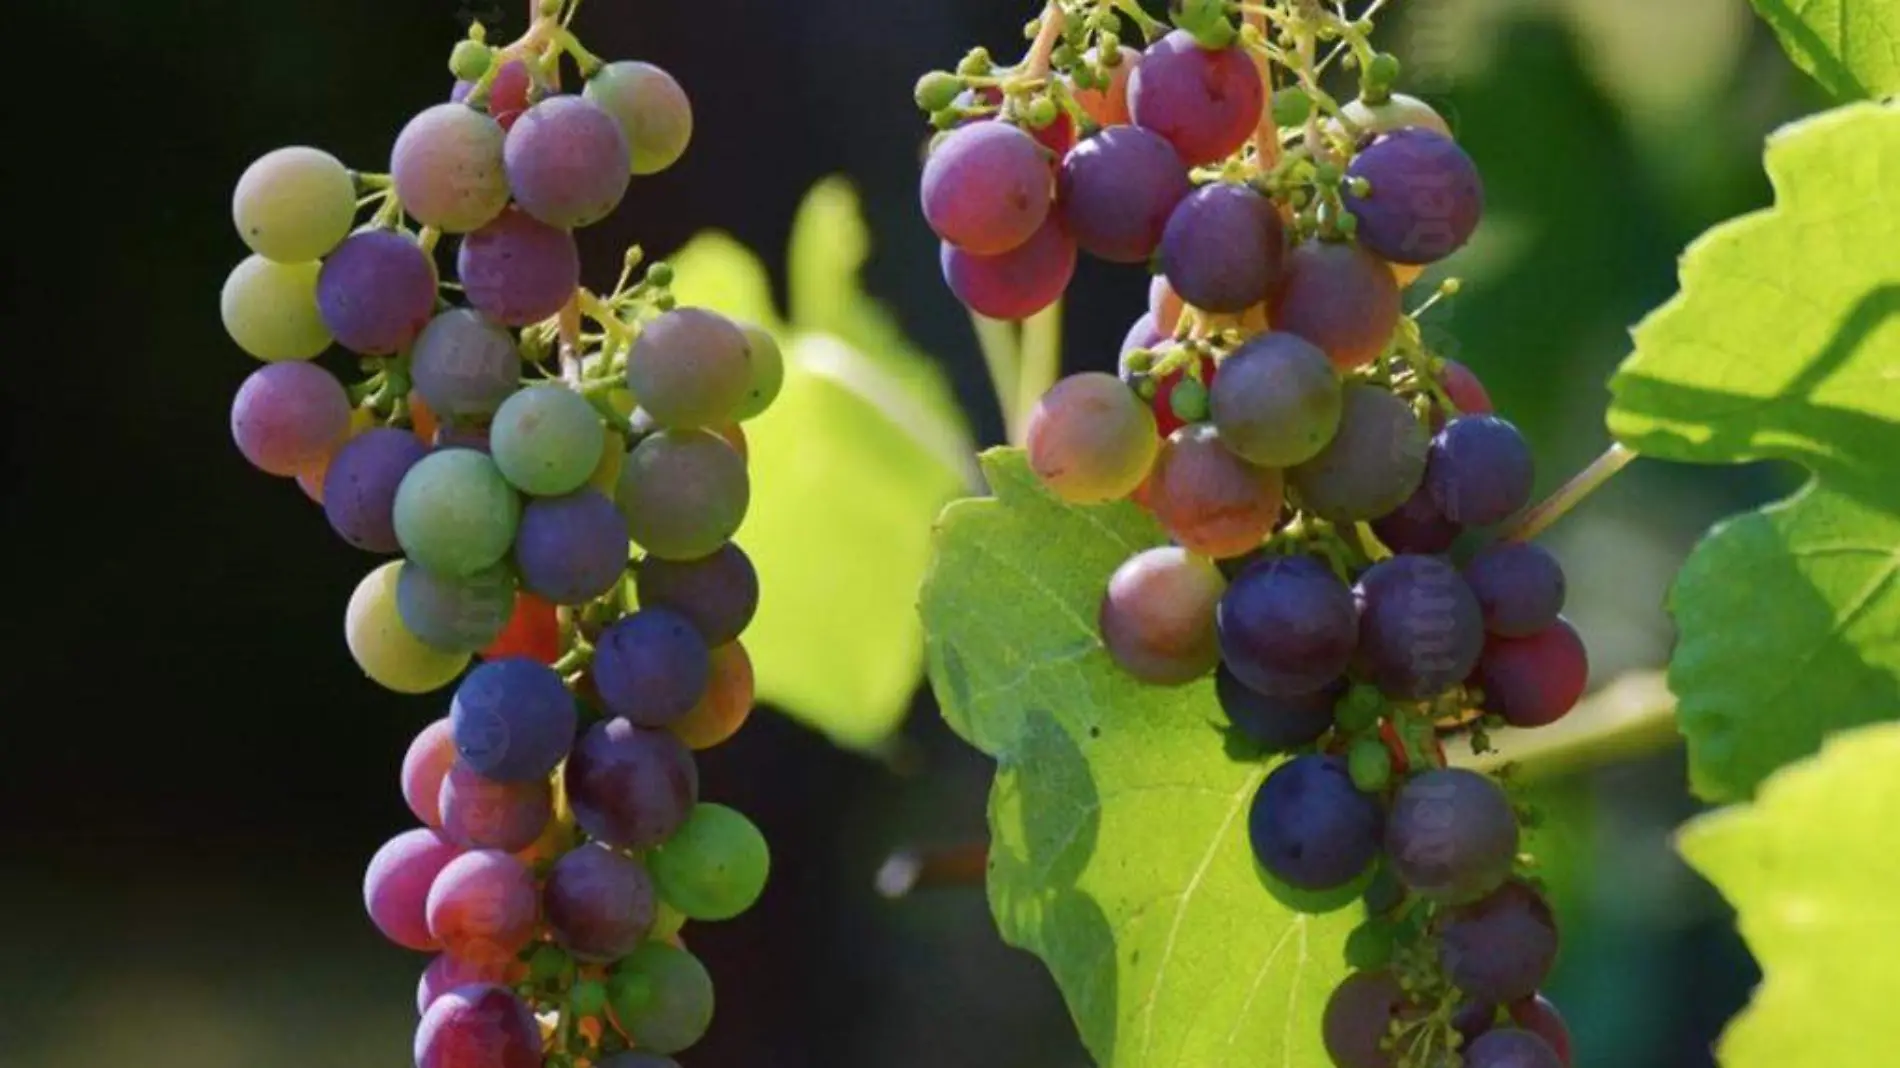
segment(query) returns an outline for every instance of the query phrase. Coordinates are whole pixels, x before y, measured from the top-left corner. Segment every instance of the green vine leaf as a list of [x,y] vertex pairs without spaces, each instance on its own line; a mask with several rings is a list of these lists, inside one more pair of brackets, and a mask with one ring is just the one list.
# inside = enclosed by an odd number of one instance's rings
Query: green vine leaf
[[1873,98],[1900,91],[1900,8],[1886,0],[1752,0],[1758,14],[1774,28],[1790,58],[1837,97],[1846,100]]
[[1881,724],[1832,737],[1817,756],[1788,767],[1764,782],[1757,802],[1712,813],[1691,822],[1680,835],[1679,847],[1688,862],[1719,888],[1738,911],[1740,931],[1762,965],[1765,977],[1751,1005],[1729,1026],[1718,1048],[1723,1068],[1783,1068],[1794,1065],[1871,1063],[1868,1052],[1893,1048],[1890,1008],[1900,993],[1900,976],[1888,953],[1900,940],[1900,915],[1892,906],[1893,888],[1900,880],[1900,853],[1866,845],[1887,840],[1900,817],[1900,724]]
[[1690,557],[1669,599],[1681,636],[1668,676],[1689,743],[1692,783],[1701,795],[1715,799],[1744,798],[1774,769],[1814,752],[1829,732],[1900,715],[1900,106],[1859,103],[1795,124],[1771,138],[1765,160],[1778,197],[1774,207],[1714,228],[1691,246],[1683,260],[1681,293],[1636,328],[1636,351],[1613,379],[1609,428],[1619,440],[1648,456],[1698,463],[1792,460],[1814,475],[1794,498],[1720,524]]
[[1210,682],[1176,690],[1143,686],[1115,668],[1096,635],[1096,614],[1108,577],[1131,553],[1166,542],[1155,522],[1130,503],[1090,508],[1068,506],[1042,491],[1018,450],[992,450],[982,460],[994,498],[956,502],[938,522],[936,557],[921,594],[931,681],[950,726],[999,762],[989,805],[991,832],[990,904],[1005,940],[1040,957],[1053,973],[1088,1048],[1103,1066],[1254,1064],[1300,1066],[1325,1064],[1318,1023],[1325,999],[1345,972],[1340,946],[1356,919],[1356,908],[1321,917],[1297,916],[1268,894],[1256,872],[1246,834],[1248,805],[1268,767],[1227,756]]

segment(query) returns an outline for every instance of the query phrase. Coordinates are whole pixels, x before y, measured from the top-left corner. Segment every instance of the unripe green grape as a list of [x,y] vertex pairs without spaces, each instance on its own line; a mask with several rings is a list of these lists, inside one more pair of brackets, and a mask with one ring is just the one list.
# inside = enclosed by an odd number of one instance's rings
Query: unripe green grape
[[1381,52],[1375,55],[1365,70],[1365,81],[1370,86],[1388,89],[1399,80],[1402,70],[1400,61],[1394,54]]
[[933,113],[950,107],[965,87],[963,79],[952,73],[944,71],[931,71],[920,78],[914,90],[914,98],[920,110]]
[[550,942],[541,944],[534,949],[528,960],[529,976],[530,982],[536,985],[543,985],[555,982],[566,972],[571,962],[567,953],[557,945]]
[[656,901],[654,923],[650,931],[650,938],[655,941],[667,941],[679,935],[688,920],[686,915],[663,899]]
[[669,73],[654,65],[637,61],[622,61],[606,65],[588,79],[582,95],[608,112],[620,125],[629,147],[631,172],[636,175],[652,175],[668,169],[684,154],[693,134],[693,116],[690,101],[682,87]]
[[490,449],[495,462],[508,482],[524,492],[539,496],[562,496],[583,486],[599,463],[606,431],[598,414],[584,397],[564,386],[549,384],[520,389],[500,405],[490,429]]
[[487,71],[493,60],[493,50],[481,42],[473,39],[465,39],[457,43],[452,51],[449,63],[450,72],[459,80],[471,82],[479,80]]
[[1393,768],[1391,754],[1381,739],[1369,737],[1360,739],[1353,744],[1348,753],[1348,769],[1354,783],[1362,792],[1375,793],[1382,791],[1389,785]]
[[238,265],[228,277],[220,296],[221,316],[228,334],[247,354],[267,362],[310,359],[322,353],[334,341],[320,314],[316,293],[321,266],[317,261],[289,264],[277,262],[255,254]]
[[1342,730],[1354,733],[1366,731],[1377,725],[1387,708],[1386,700],[1376,687],[1365,684],[1357,684],[1352,687],[1335,708],[1336,721]]
[[706,922],[732,919],[750,908],[763,892],[769,874],[770,856],[766,840],[754,824],[738,811],[718,804],[702,803],[695,806],[685,822],[668,840],[653,849],[648,858],[648,867],[660,896],[687,918]]
[[1312,98],[1302,89],[1294,87],[1277,90],[1272,99],[1272,113],[1276,124],[1282,127],[1295,127],[1305,123],[1312,113],[1314,106]]
[[1025,114],[1026,121],[1033,129],[1043,129],[1057,120],[1059,110],[1055,101],[1047,97],[1036,97],[1027,107]]
[[1169,399],[1170,409],[1177,418],[1186,423],[1202,422],[1209,417],[1209,390],[1199,379],[1185,377],[1180,380],[1171,391]]
[[1159,449],[1159,437],[1152,411],[1116,377],[1102,372],[1087,372],[1062,379],[1043,396],[1029,418],[1025,438],[1030,467],[1055,495],[1071,503],[1103,503],[1129,496],[1147,476]]
[[476,450],[455,448],[432,453],[411,466],[398,488],[394,504],[395,532],[404,551],[420,566],[452,577],[468,577],[502,562],[511,547],[520,517],[520,499],[491,458]]
[[694,1045],[709,1028],[714,1010],[714,992],[710,975],[692,954],[664,943],[647,942],[613,968],[608,984],[609,1005],[613,1018],[623,1031],[636,1037],[642,1051],[671,1055]]
[[737,532],[749,503],[749,480],[745,461],[725,439],[708,430],[665,430],[647,437],[629,453],[616,487],[615,500],[627,522],[630,538],[656,557],[669,560],[698,560],[717,550]]
[[968,52],[960,62],[957,69],[957,74],[967,77],[975,76],[979,77],[988,75],[993,68],[993,62],[987,49],[979,46]]
[[769,408],[782,390],[785,372],[783,353],[775,338],[763,328],[754,324],[739,324],[746,339],[748,361],[750,369],[750,385],[745,398],[734,417],[736,421],[743,422],[757,417]]

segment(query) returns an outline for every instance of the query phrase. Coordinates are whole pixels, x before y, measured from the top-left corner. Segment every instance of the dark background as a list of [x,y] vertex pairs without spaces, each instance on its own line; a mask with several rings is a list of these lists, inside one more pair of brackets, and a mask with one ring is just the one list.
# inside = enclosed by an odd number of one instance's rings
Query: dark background
[[[341,644],[341,610],[364,567],[290,484],[256,475],[228,443],[228,400],[251,363],[221,334],[216,292],[243,249],[229,226],[229,188],[251,158],[282,143],[313,143],[374,171],[406,117],[447,93],[446,53],[468,12],[436,0],[94,2],[33,6],[14,36],[28,75],[14,79],[8,167],[19,184],[8,232],[5,518],[12,582],[0,771],[0,1060],[25,1068],[109,1064],[310,1067],[405,1064],[419,958],[383,945],[359,911],[360,868],[379,843],[409,821],[394,779],[403,748],[441,702],[385,694],[361,678]],[[1708,224],[1767,202],[1759,139],[1817,101],[1736,0],[1416,1],[1392,45],[1433,74],[1491,190],[1488,226],[1457,266],[1470,285],[1433,323],[1537,442],[1548,486],[1602,448],[1603,378],[1627,349],[1624,328],[1670,293],[1679,248]],[[979,836],[988,767],[945,732],[924,697],[906,729],[921,758],[900,771],[832,749],[815,735],[769,714],[703,760],[706,794],[752,813],[775,847],[775,877],[762,907],[739,921],[688,932],[721,987],[718,1023],[689,1066],[1084,1066],[1057,993],[1036,961],[999,944],[977,887],[884,902],[871,888],[880,861],[895,847]],[[843,171],[859,184],[877,238],[869,286],[950,370],[985,442],[999,429],[966,320],[937,279],[935,245],[915,214],[914,183],[924,127],[909,99],[912,80],[978,42],[1013,56],[1028,0],[696,0],[690,3],[588,0],[576,26],[596,53],[660,62],[692,93],[698,138],[680,167],[636,184],[620,214],[583,242],[601,271],[633,240],[661,254],[716,225],[780,264],[793,210],[813,181]],[[1584,1068],[1695,1068],[1756,977],[1719,904],[1667,851],[1667,832],[1691,811],[1676,751],[1579,777],[1550,794],[1571,824],[1570,948],[1554,988],[1580,1033]],[[1670,632],[1659,605],[1671,571],[1710,519],[1784,487],[1775,472],[1670,471],[1640,466],[1550,536],[1571,570],[1599,681],[1665,660]],[[1070,312],[1069,367],[1106,366],[1142,299],[1141,276],[1085,264]],[[503,40],[522,24],[512,0],[490,23]]]

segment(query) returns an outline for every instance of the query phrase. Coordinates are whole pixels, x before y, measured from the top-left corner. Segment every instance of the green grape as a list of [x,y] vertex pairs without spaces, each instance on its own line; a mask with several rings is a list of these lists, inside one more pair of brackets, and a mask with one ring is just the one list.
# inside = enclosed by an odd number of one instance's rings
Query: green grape
[[404,562],[397,560],[384,564],[368,574],[359,584],[349,600],[345,620],[346,645],[361,669],[370,679],[390,690],[405,694],[423,694],[447,685],[470,663],[471,654],[440,651],[424,643],[403,625],[397,602],[398,574]]
[[620,474],[614,498],[627,522],[630,537],[654,556],[667,560],[697,560],[711,554],[734,536],[749,505],[749,479],[745,461],[723,437],[706,430],[666,430],[647,437],[630,452]]
[[226,331],[245,352],[267,362],[310,359],[322,353],[333,341],[319,310],[316,291],[321,265],[316,261],[283,264],[255,254],[238,265],[228,277],[221,294],[221,314]]
[[583,487],[599,462],[606,432],[599,415],[582,395],[561,385],[548,384],[523,388],[507,398],[498,409],[490,429],[490,446],[494,461],[507,481],[524,492],[539,496],[561,496]]
[[1354,743],[1348,753],[1348,766],[1350,775],[1355,785],[1363,792],[1376,793],[1383,791],[1390,782],[1393,769],[1391,754],[1384,742],[1380,738],[1368,737]]
[[1228,0],[1176,0],[1172,17],[1175,25],[1193,36],[1198,44],[1207,49],[1223,49],[1236,39],[1238,33],[1228,14]]
[[1386,700],[1376,687],[1365,684],[1355,684],[1338,704],[1335,711],[1336,721],[1342,730],[1355,733],[1368,730],[1377,725],[1386,710],[1387,704]]
[[735,416],[736,421],[747,421],[760,415],[773,403],[782,389],[785,373],[784,358],[778,343],[768,331],[754,324],[739,324],[746,339],[750,378],[749,389]]
[[1294,87],[1280,90],[1274,93],[1271,104],[1273,118],[1277,125],[1283,127],[1294,127],[1302,125],[1312,113],[1314,106],[1313,99],[1302,89]]
[[494,51],[483,42],[471,39],[464,39],[456,44],[452,51],[449,65],[451,72],[457,79],[472,82],[479,80],[487,71],[493,61]]
[[629,147],[631,172],[636,175],[652,175],[668,169],[684,154],[693,133],[693,117],[689,99],[675,79],[661,68],[637,60],[609,63],[589,79],[583,92],[586,99],[607,111],[619,123]]
[[649,935],[654,941],[667,941],[679,935],[688,920],[686,915],[663,899],[656,901],[654,922]]
[[609,1008],[616,1022],[644,1051],[670,1055],[694,1045],[708,1030],[714,1013],[714,992],[710,977],[703,965],[690,953],[663,943],[647,942],[614,967],[608,981]]
[[700,308],[679,308],[661,315],[646,325],[627,358],[627,383],[645,410],[663,427],[670,429],[712,428],[727,425],[748,401],[754,378],[747,337],[739,327],[724,316]]
[[661,897],[689,919],[718,922],[736,917],[752,906],[763,891],[769,871],[770,855],[764,836],[744,815],[726,806],[704,802],[696,806],[673,836],[652,851],[647,863]]
[[469,577],[504,560],[512,544],[522,508],[518,497],[492,459],[476,450],[455,448],[432,453],[415,464],[403,478],[394,500],[394,525],[399,544],[419,566],[453,577]]
[[347,168],[331,154],[302,146],[276,149],[251,164],[240,178],[233,195],[233,218],[240,236],[255,253],[282,264],[298,264],[320,259],[348,235],[357,213],[355,184]]
[[1369,920],[1357,927],[1348,935],[1345,948],[1345,956],[1348,966],[1357,971],[1371,971],[1385,967],[1392,959],[1395,941],[1393,924],[1376,920]]
[[608,996],[605,984],[594,981],[582,981],[574,984],[569,993],[569,1005],[577,1017],[596,1017],[606,1009]]

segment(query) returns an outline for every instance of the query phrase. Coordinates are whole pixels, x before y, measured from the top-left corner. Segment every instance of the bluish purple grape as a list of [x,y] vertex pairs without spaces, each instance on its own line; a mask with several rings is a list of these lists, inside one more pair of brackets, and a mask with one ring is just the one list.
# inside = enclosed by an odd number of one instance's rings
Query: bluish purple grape
[[1210,393],[1210,413],[1224,444],[1242,458],[1261,466],[1285,468],[1311,460],[1327,446],[1338,431],[1343,409],[1343,385],[1324,352],[1304,339],[1278,330],[1252,337],[1222,361]]
[[1517,728],[1538,728],[1555,723],[1574,709],[1586,690],[1589,676],[1588,652],[1579,634],[1569,622],[1560,616],[1553,624],[1525,638],[1491,637],[1487,642],[1475,679],[1483,694],[1483,707]]
[[[1410,126],[1381,135],[1357,155],[1346,170],[1349,180],[1343,204],[1357,219],[1356,235],[1360,245],[1389,262],[1418,266],[1440,261],[1464,245],[1476,229],[1484,210],[1484,187],[1476,165],[1456,142],[1435,130]],[[1363,198],[1350,190],[1351,180],[1366,180],[1371,188]]]
[[1504,637],[1528,637],[1554,624],[1565,605],[1567,584],[1562,566],[1546,548],[1527,542],[1499,542],[1481,550],[1464,566],[1464,578],[1478,599],[1487,632]]
[[352,408],[343,387],[331,373],[316,364],[298,361],[269,363],[248,375],[233,401],[231,424],[233,439],[248,462],[271,475],[290,476],[323,459],[348,430]]
[[352,546],[374,553],[389,554],[401,551],[394,527],[394,502],[403,477],[429,452],[411,432],[389,427],[378,427],[365,431],[344,444],[332,459],[325,475],[324,513],[331,527]]
[[665,841],[685,820],[698,799],[698,773],[690,750],[670,733],[637,727],[621,717],[599,722],[585,733],[570,757],[563,777],[566,795],[578,826],[592,838],[619,848],[645,849]]
[[578,248],[571,232],[544,224],[519,209],[510,208],[492,222],[463,239],[457,257],[458,274],[470,303],[492,321],[504,326],[517,327],[533,325],[558,313],[576,293],[581,275]]
[[1033,236],[1016,248],[992,256],[975,255],[944,241],[940,248],[940,265],[947,284],[959,301],[978,314],[994,320],[1015,321],[1027,319],[1061,299],[1074,275],[1077,259],[1076,243],[1053,214]]
[[429,322],[435,311],[438,280],[434,265],[413,238],[396,230],[363,230],[344,240],[324,261],[318,280],[317,299],[324,324],[342,346],[363,355],[389,355],[409,345]]
[[497,985],[472,985],[450,991],[437,998],[425,1014],[415,1036],[413,1055],[416,1068],[540,1068],[544,1060],[540,1026],[529,1007],[508,988]]
[[1351,590],[1324,564],[1308,555],[1265,558],[1235,577],[1217,610],[1217,626],[1224,662],[1237,679],[1254,690],[1274,697],[1316,693],[1334,683],[1347,669],[1357,642],[1358,621]]
[[645,608],[610,625],[597,639],[592,669],[596,689],[608,709],[640,726],[661,728],[687,715],[705,694],[710,678],[710,649],[687,617],[664,608]]
[[1530,1031],[1516,1028],[1500,1028],[1482,1035],[1463,1052],[1463,1068],[1566,1068],[1565,1061],[1543,1037]]
[[1127,95],[1132,122],[1169,140],[1187,164],[1196,166],[1220,161],[1238,150],[1255,131],[1265,104],[1265,91],[1258,71],[1245,49],[1234,47],[1214,50],[1202,48],[1191,34],[1177,29],[1147,48],[1138,67],[1131,73]]
[[1218,702],[1230,724],[1249,740],[1269,751],[1288,752],[1317,742],[1333,725],[1336,704],[1347,688],[1342,681],[1309,694],[1286,696],[1270,696],[1250,689],[1224,665],[1216,673],[1216,693]]
[[1079,248],[1099,258],[1115,263],[1144,263],[1155,253],[1174,208],[1191,192],[1187,166],[1173,146],[1162,136],[1136,126],[1112,126],[1080,143],[1064,157],[1058,179],[1060,212]]
[[1470,998],[1497,1003],[1509,1003],[1534,996],[1550,974],[1561,944],[1555,918],[1545,898],[1527,884],[1513,879],[1476,902],[1441,913],[1436,926],[1442,961],[1448,978]]
[[997,255],[1020,246],[1039,230],[1051,212],[1052,176],[1043,150],[1031,135],[1006,122],[980,122],[961,127],[944,136],[933,149],[923,171],[920,194],[924,216],[938,237],[972,254]]
[[1390,266],[1353,244],[1314,238],[1294,248],[1287,258],[1285,277],[1273,297],[1268,315],[1275,329],[1301,337],[1322,349],[1342,374],[1371,363],[1383,353],[1398,326],[1401,312],[1400,288]]
[[1317,457],[1288,471],[1288,477],[1305,509],[1336,524],[1368,521],[1387,515],[1404,504],[1424,480],[1429,442],[1424,428],[1405,400],[1368,383],[1345,386],[1340,426],[1332,441]]
[[405,560],[397,579],[397,606],[403,625],[422,642],[445,652],[473,653],[488,647],[503,633],[514,612],[517,579],[505,563],[461,577],[440,574]]
[[1441,511],[1450,519],[1468,527],[1488,527],[1505,521],[1529,503],[1536,476],[1531,448],[1514,425],[1493,415],[1462,416],[1445,424],[1431,443],[1426,483]]
[[443,780],[437,797],[444,835],[458,845],[471,849],[490,849],[512,854],[528,848],[543,834],[553,814],[552,788],[546,779],[523,782],[502,782],[482,776],[458,757]]
[[737,639],[750,623],[759,605],[760,585],[756,569],[745,552],[736,544],[728,543],[707,557],[688,561],[673,561],[649,556],[640,561],[635,572],[638,601],[644,607],[670,609],[690,621],[709,647],[718,647]]
[[488,660],[467,675],[460,684],[452,702],[450,717],[458,754],[469,767],[486,778],[507,783],[540,781],[550,775],[571,749],[578,724],[577,704],[557,671],[525,656]]
[[582,605],[609,592],[621,578],[628,564],[629,547],[625,521],[612,502],[595,489],[588,488],[564,497],[532,499],[523,511],[514,549],[514,560],[524,588],[557,605]]
[[591,226],[611,214],[625,195],[631,179],[631,151],[622,128],[613,115],[590,100],[574,95],[555,95],[531,106],[507,132],[504,150],[505,167],[509,185],[519,208],[550,226],[567,229]]
[[1354,670],[1394,700],[1423,700],[1435,697],[1466,679],[1478,662],[1484,643],[1483,619],[1477,599],[1458,571],[1441,557],[1403,554],[1372,565],[1359,579],[1353,592],[1359,607],[1359,637]]
[[1196,190],[1177,205],[1165,228],[1159,252],[1160,269],[1186,304],[1211,312],[1237,314],[1264,302],[1282,278],[1286,254],[1284,223],[1273,203],[1243,184],[1219,181]]
[[438,417],[446,422],[491,416],[521,385],[522,361],[513,337],[471,308],[453,308],[437,316],[422,330],[412,349],[409,369],[414,390]]
[[1416,1008],[1392,972],[1382,970],[1350,974],[1330,995],[1322,1017],[1322,1037],[1326,1051],[1336,1068],[1397,1068],[1396,1056],[1381,1046],[1394,1023]]
[[598,844],[587,844],[562,855],[549,870],[543,890],[543,913],[559,944],[580,960],[596,963],[612,963],[630,954],[647,936],[654,922],[656,899],[653,883],[642,863]]
[[[1415,893],[1441,903],[1455,904],[1473,901],[1495,891],[1509,876],[1519,848],[1520,833],[1515,813],[1505,793],[1490,777],[1465,769],[1443,768],[1422,772],[1406,782],[1393,801],[1386,828],[1386,851],[1394,873]],[[1483,991],[1467,990],[1473,997],[1490,997]]]
[[1422,483],[1398,509],[1373,521],[1372,527],[1375,534],[1383,544],[1396,553],[1438,554],[1449,550],[1463,532],[1463,528],[1445,517],[1436,504],[1427,485]]
[[1263,782],[1253,800],[1249,815],[1249,832],[1255,858],[1271,876],[1299,890],[1318,892],[1343,887],[1364,875],[1378,856],[1382,819],[1378,800],[1355,787],[1343,758],[1316,754],[1296,757],[1274,769]]

